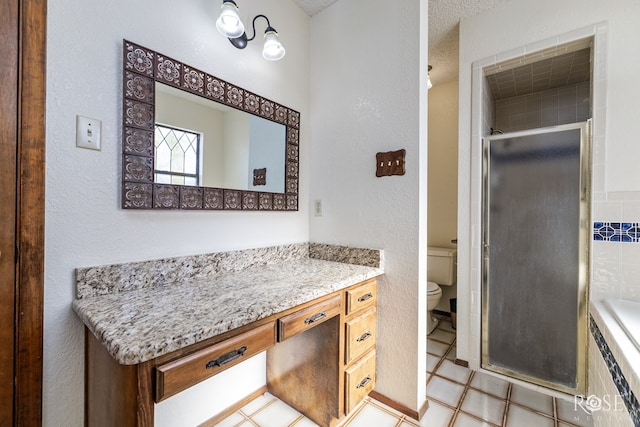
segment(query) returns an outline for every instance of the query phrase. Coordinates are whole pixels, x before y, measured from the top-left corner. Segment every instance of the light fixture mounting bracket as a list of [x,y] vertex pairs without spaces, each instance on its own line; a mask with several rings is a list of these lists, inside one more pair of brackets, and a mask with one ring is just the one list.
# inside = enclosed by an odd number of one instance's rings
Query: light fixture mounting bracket
[[252,37],[248,38],[245,31],[240,37],[234,38],[227,38],[233,46],[239,49],[243,49],[247,46],[248,42],[254,40],[256,35],[255,23],[258,18],[264,18],[267,22],[267,27],[265,32],[274,31],[275,33],[275,29],[270,25],[269,19],[263,14],[258,14],[253,18],[252,23],[252,27],[253,33]]

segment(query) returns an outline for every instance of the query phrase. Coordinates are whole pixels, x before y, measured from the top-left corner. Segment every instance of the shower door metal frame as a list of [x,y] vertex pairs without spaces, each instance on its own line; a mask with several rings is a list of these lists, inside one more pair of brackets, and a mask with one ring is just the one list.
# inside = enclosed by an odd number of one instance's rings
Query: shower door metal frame
[[[501,134],[484,137],[482,141],[482,210],[481,317],[481,367],[493,372],[558,391],[575,395],[585,394],[587,390],[588,317],[589,259],[589,247],[591,227],[590,201],[591,189],[591,120],[583,122]],[[578,241],[579,264],[578,269],[577,334],[576,370],[577,376],[575,389],[561,384],[554,383],[489,363],[488,345],[490,332],[488,322],[490,308],[487,295],[489,283],[490,255],[490,232],[489,228],[490,212],[490,173],[489,150],[491,141],[532,135],[565,131],[575,129],[580,130],[579,224]]]

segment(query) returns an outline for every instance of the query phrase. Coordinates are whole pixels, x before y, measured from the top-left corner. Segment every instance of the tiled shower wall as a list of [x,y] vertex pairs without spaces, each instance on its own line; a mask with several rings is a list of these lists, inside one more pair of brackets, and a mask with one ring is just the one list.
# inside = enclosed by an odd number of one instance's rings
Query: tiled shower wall
[[495,97],[492,91],[491,86],[487,81],[487,79],[485,76],[485,83],[483,86],[483,94],[482,107],[484,112],[487,112],[483,116],[483,122],[482,126],[483,131],[483,135],[491,135],[491,128],[495,128],[495,122],[496,102]]
[[597,194],[594,195],[593,214],[592,276],[591,289],[590,295],[591,299],[599,299],[607,297],[622,298],[636,301],[640,301],[640,240],[638,236],[638,221],[640,217],[640,201],[637,194],[631,193],[607,193],[607,200],[597,200]]
[[589,80],[580,83],[520,96],[495,101],[495,128],[505,132],[509,132],[585,121],[591,117],[590,104],[591,106],[590,85]]

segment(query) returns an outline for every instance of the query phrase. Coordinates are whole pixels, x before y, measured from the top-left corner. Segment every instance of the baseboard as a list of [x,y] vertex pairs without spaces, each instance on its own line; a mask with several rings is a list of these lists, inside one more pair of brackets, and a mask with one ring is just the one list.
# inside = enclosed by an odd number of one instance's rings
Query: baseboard
[[443,315],[449,317],[451,317],[451,313],[449,312],[436,309],[435,308],[432,312],[435,314],[439,315]]
[[457,365],[462,366],[468,368],[469,366],[469,362],[461,359],[455,359],[454,363]]
[[428,408],[428,402],[426,399],[418,411],[413,410],[400,403],[393,400],[385,396],[374,390],[370,392],[369,396],[374,399],[390,407],[403,414],[408,416],[419,422],[426,412]]
[[267,386],[265,385],[260,388],[244,398],[218,414],[206,421],[199,425],[198,427],[212,427],[219,423],[226,418],[255,399],[267,392]]

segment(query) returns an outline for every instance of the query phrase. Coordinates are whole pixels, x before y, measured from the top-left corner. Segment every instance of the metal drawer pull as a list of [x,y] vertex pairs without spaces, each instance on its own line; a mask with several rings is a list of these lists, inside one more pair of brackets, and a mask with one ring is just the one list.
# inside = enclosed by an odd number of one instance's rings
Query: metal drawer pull
[[225,354],[216,359],[209,361],[206,365],[207,369],[213,368],[217,366],[221,366],[234,360],[244,355],[247,350],[246,345],[242,347]]
[[373,297],[373,294],[370,292],[361,296],[356,300],[359,302],[363,302]]
[[367,331],[356,339],[357,342],[365,341],[366,340],[372,336],[372,333],[369,331]]
[[305,319],[304,323],[308,325],[313,323],[326,317],[327,316],[326,311],[323,311],[323,312],[316,314],[306,319]]
[[360,382],[356,387],[356,389],[363,387],[364,387],[372,380],[371,376],[367,375],[364,379],[360,381]]

